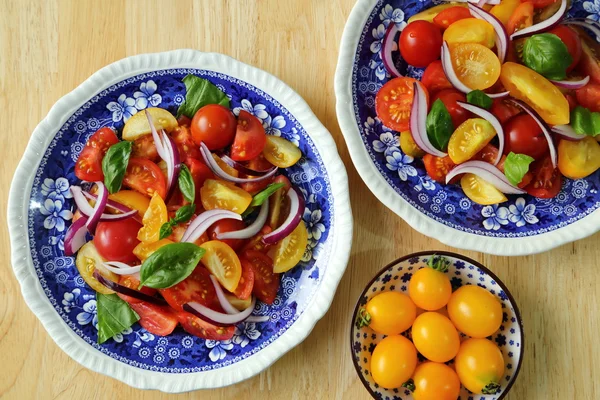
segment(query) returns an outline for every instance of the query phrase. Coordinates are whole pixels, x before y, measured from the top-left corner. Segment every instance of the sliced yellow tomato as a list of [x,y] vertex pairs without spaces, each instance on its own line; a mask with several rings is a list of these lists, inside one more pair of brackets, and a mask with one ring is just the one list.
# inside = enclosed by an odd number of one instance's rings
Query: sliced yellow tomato
[[109,199],[115,201],[128,207],[137,210],[140,217],[144,218],[143,217],[145,213],[148,208],[150,201],[148,197],[136,191],[130,190],[122,190],[113,194],[109,195]]
[[486,89],[494,85],[498,79],[501,69],[501,65],[497,56],[488,48],[480,44],[474,43],[463,43],[453,46],[450,50],[453,67],[460,81],[473,90],[477,89],[481,90]]
[[400,135],[400,148],[405,154],[410,156],[414,158],[419,158],[424,157],[425,153],[415,142],[410,131],[403,131]]
[[77,254],[76,262],[76,266],[81,276],[90,287],[97,292],[103,294],[111,294],[115,292],[107,287],[94,278],[93,273],[97,268],[101,275],[112,281],[117,282],[119,281],[119,276],[109,271],[102,266],[104,261],[97,251],[92,241],[90,241],[80,248]]
[[246,309],[251,306],[252,300],[252,296],[249,296],[245,299],[240,299],[234,295],[229,294],[225,292],[225,295],[230,304],[237,309],[241,311],[245,310]]
[[304,222],[301,220],[298,226],[286,237],[277,243],[273,251],[273,271],[276,273],[283,273],[296,266],[301,259],[305,251],[308,241],[308,234]]
[[469,160],[485,147],[496,135],[495,129],[489,122],[481,118],[472,118],[467,120],[457,127],[450,138],[448,145],[448,154],[450,158],[455,164],[459,164]]
[[146,259],[153,253],[160,248],[168,244],[172,244],[174,242],[166,238],[161,240],[151,243],[140,242],[133,250],[133,254],[142,262]]
[[474,18],[465,18],[457,21],[453,23],[444,31],[443,38],[451,47],[461,43],[474,43],[482,45],[488,48],[493,48],[495,44],[495,31],[491,24],[485,21]]
[[519,5],[521,4],[521,0],[501,0],[500,4],[496,5],[491,8],[490,13],[495,16],[499,20],[500,20],[505,27],[508,27],[508,22],[511,16]]
[[160,160],[157,164],[161,171],[165,177],[165,180],[168,180],[168,169],[167,164],[164,160]]
[[576,141],[561,140],[558,147],[558,167],[561,173],[565,176],[572,179],[580,179],[590,175],[600,168],[600,144],[591,137],[587,137],[582,140]]
[[143,226],[138,233],[138,239],[143,242],[148,243],[158,242],[160,235],[160,229],[162,225],[168,221],[168,214],[166,206],[161,196],[156,192],[154,192],[148,208],[143,217]]
[[539,113],[542,118],[550,125],[559,125],[568,124],[570,120],[569,105],[567,100],[557,87],[544,77],[536,72],[522,65],[511,62],[506,62],[502,67],[500,78],[503,85],[510,93],[510,95],[525,102]]
[[267,135],[267,140],[263,152],[264,157],[272,164],[280,168],[288,168],[295,164],[302,156],[301,152],[297,146],[285,139],[277,136]]
[[204,183],[201,189],[201,201],[205,210],[219,209],[223,209],[235,212],[235,213],[242,214],[247,208],[252,200],[252,196],[244,190],[230,183],[213,179],[207,179]]
[[[128,119],[123,128],[122,136],[124,140],[133,141],[152,132],[145,112],[138,112]],[[169,132],[178,126],[176,118],[166,109],[158,108],[149,108],[147,109],[151,116],[155,127],[158,130],[164,129],[165,131]]]
[[199,246],[206,251],[200,262],[214,275],[224,288],[233,293],[237,287],[241,277],[242,269],[240,261],[234,250],[227,244],[218,240],[214,240],[203,243]]
[[213,153],[212,155],[214,159],[223,171],[232,176],[237,177],[239,176],[239,171],[229,165],[223,161],[220,157]]
[[421,20],[432,22],[435,17],[441,12],[446,9],[457,6],[462,7],[467,7],[467,3],[453,3],[449,2],[447,3],[441,4],[427,9],[421,12],[410,17],[407,22],[410,23],[414,21]]
[[461,179],[461,186],[466,196],[477,204],[486,205],[491,205],[501,203],[507,200],[506,196],[490,183],[474,174],[466,173]]

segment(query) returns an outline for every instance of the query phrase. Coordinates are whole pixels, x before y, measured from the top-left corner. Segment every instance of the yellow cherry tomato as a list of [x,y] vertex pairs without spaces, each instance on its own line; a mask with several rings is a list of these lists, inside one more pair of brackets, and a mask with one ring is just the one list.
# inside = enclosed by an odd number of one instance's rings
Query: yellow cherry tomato
[[376,332],[386,335],[397,335],[409,329],[412,325],[416,317],[416,307],[410,297],[402,293],[394,291],[388,291],[379,294],[370,299],[365,306],[360,310],[359,317],[357,322],[359,326],[368,326]]
[[442,363],[449,361],[457,355],[460,344],[459,335],[455,327],[449,319],[439,313],[433,312],[425,312],[417,317],[413,323],[412,332],[412,338],[416,348],[421,354],[429,360]]
[[269,135],[267,135],[266,143],[263,150],[263,154],[266,160],[272,164],[280,168],[287,168],[293,165],[301,158],[302,154],[299,148],[291,142],[281,137]]
[[385,337],[374,349],[371,359],[370,371],[375,382],[380,386],[387,389],[391,389],[400,387],[411,378],[417,364],[417,353],[415,347],[411,341],[402,336],[396,335]]
[[474,18],[465,18],[457,21],[453,23],[444,31],[443,38],[450,46],[462,43],[476,43],[484,46],[488,48],[493,48],[495,44],[495,31],[491,24],[485,21]]
[[424,156],[425,152],[418,147],[414,140],[410,131],[403,131],[400,135],[400,148],[405,154],[410,156],[414,158],[420,158]]
[[412,275],[408,288],[410,297],[416,306],[428,311],[432,311],[440,309],[446,305],[452,293],[452,289],[450,281],[446,273],[447,269],[447,261],[445,258],[432,256],[428,262],[428,266],[420,269]]
[[158,241],[150,243],[141,242],[133,249],[133,253],[142,263],[146,259],[153,253],[160,248],[168,244],[172,244],[174,242],[166,238]]
[[252,200],[252,196],[244,190],[230,183],[208,178],[204,183],[201,189],[201,200],[203,207],[207,210],[218,209],[216,208],[232,211],[236,213],[241,214],[247,209]]
[[472,118],[465,121],[457,127],[451,136],[448,145],[448,155],[455,164],[459,164],[468,161],[479,152],[496,136],[496,132],[491,123],[482,118]]
[[565,97],[556,86],[544,77],[536,72],[522,65],[511,62],[507,62],[502,65],[502,70],[500,75],[500,79],[504,87],[509,91],[511,96],[523,101],[536,110],[543,119],[550,125],[559,125],[568,124],[570,120],[569,104]]
[[414,400],[456,400],[460,393],[460,383],[459,378],[455,371],[450,367],[444,364],[433,362],[425,362],[416,368],[413,378],[414,385],[413,396]]
[[200,247],[206,251],[200,262],[214,275],[224,288],[233,293],[238,286],[242,271],[241,263],[236,253],[230,246],[223,242],[218,240],[213,240],[201,244]]
[[138,233],[138,239],[143,242],[150,243],[158,241],[160,237],[160,229],[162,225],[168,221],[168,215],[166,206],[161,196],[155,191],[147,209],[143,217],[143,226]]
[[[152,132],[145,112],[138,112],[128,119],[123,128],[122,135],[123,139],[129,141],[133,141]],[[150,114],[152,118],[154,127],[159,131],[162,129],[169,132],[178,126],[177,120],[167,109],[151,107],[146,109]]]
[[453,3],[449,2],[432,7],[428,8],[421,12],[410,17],[407,22],[409,24],[414,21],[420,20],[424,20],[433,23],[433,19],[440,13],[445,9],[458,6],[459,7],[467,7],[467,3]]
[[485,338],[495,333],[499,328],[502,322],[503,313],[500,301],[492,294],[485,289],[478,286],[470,285],[465,285],[455,291],[450,298],[447,308],[451,321],[458,330],[471,337],[476,338]]
[[501,66],[499,59],[488,47],[475,43],[461,43],[453,46],[450,50],[452,63],[459,80],[472,90],[478,89],[481,90],[486,89],[494,85],[500,76]]
[[95,246],[92,241],[87,243],[78,251],[76,259],[76,266],[81,276],[88,285],[95,291],[102,294],[111,294],[115,292],[102,284],[92,275],[97,268],[102,276],[115,282],[119,282],[119,276],[108,270],[102,265],[104,261],[97,251]]
[[220,168],[228,174],[232,176],[237,177],[239,176],[239,171],[223,161],[219,156],[213,153],[212,156],[215,161],[216,161]]
[[276,244],[273,255],[273,272],[278,273],[282,273],[287,271],[296,266],[301,259],[306,249],[308,242],[308,233],[304,221],[301,220],[298,226],[291,233]]
[[588,176],[595,172],[600,166],[600,145],[593,137],[587,137],[579,141],[575,141],[561,140],[558,146],[558,167],[561,173],[565,176],[572,179],[580,179]]
[[471,338],[462,343],[455,360],[455,368],[461,382],[469,391],[478,394],[496,394],[499,389],[504,373],[505,364],[501,351],[494,343],[487,339],[475,339]]
[[478,176],[473,174],[467,173],[460,179],[461,186],[465,195],[475,203],[483,205],[489,205],[501,203],[507,200],[506,196],[491,184]]
[[149,206],[150,200],[148,197],[136,191],[130,190],[121,190],[117,192],[109,195],[109,199],[115,201],[128,207],[137,210],[140,217],[143,218],[144,215]]
[[490,13],[495,16],[499,20],[500,20],[505,27],[508,27],[508,22],[511,16],[519,5],[521,4],[521,0],[501,0],[500,4],[496,5],[491,8]]

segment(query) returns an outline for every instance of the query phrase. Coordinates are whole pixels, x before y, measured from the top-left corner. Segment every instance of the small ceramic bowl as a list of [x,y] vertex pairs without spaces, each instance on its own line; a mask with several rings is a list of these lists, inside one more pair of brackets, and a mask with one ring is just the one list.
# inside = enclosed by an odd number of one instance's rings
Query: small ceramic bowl
[[[384,389],[375,383],[370,373],[371,355],[375,347],[385,336],[377,333],[368,327],[358,328],[355,322],[360,308],[376,295],[385,291],[398,291],[408,294],[408,284],[414,272],[426,266],[428,259],[433,255],[440,255],[445,257],[451,262],[447,272],[454,290],[464,285],[475,285],[485,288],[501,300],[503,311],[503,322],[498,332],[488,338],[496,343],[502,352],[505,362],[505,375],[501,383],[501,388],[496,395],[479,395],[473,394],[463,387],[458,400],[497,400],[504,399],[517,378],[522,363],[524,348],[523,327],[520,313],[515,301],[508,289],[491,271],[476,261],[458,254],[441,251],[429,251],[407,255],[396,260],[386,266],[367,284],[358,301],[353,314],[350,341],[351,354],[355,368],[366,389],[375,399],[398,400],[412,400],[413,396],[410,391],[404,388],[394,389]],[[410,338],[410,330],[403,334]],[[424,359],[419,355],[420,361]]]

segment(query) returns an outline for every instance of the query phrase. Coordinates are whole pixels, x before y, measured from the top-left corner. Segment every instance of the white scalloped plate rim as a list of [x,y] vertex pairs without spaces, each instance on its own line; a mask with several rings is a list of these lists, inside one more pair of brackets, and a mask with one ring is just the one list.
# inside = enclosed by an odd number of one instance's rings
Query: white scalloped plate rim
[[376,168],[363,143],[353,109],[352,90],[352,72],[356,50],[365,24],[378,0],[358,0],[353,8],[347,21],[342,36],[334,83],[336,98],[336,111],[339,124],[355,168],[371,192],[386,206],[407,222],[414,229],[447,245],[462,249],[503,256],[518,256],[540,253],[591,235],[600,230],[600,209],[569,225],[543,234],[521,238],[505,238],[487,237],[461,231],[447,226],[421,213],[398,194],[386,181]]
[[[85,367],[117,379],[135,388],[154,389],[174,393],[227,386],[252,377],[267,368],[283,355],[304,340],[329,308],[348,261],[352,242],[353,221],[350,207],[347,172],[338,154],[334,140],[303,99],[291,88],[271,74],[218,53],[206,53],[190,49],[180,49],[166,52],[136,55],[115,62],[99,70],[72,91],[59,99],[35,129],[15,173],[10,189],[8,207],[8,222],[13,270],[20,284],[23,297],[29,307],[40,320],[51,337],[64,352]],[[332,228],[333,245],[329,264],[316,294],[300,317],[287,331],[265,348],[240,362],[219,369],[186,374],[173,374],[150,371],[127,365],[96,350],[73,332],[53,308],[43,291],[33,266],[27,232],[29,198],[35,173],[46,149],[60,128],[79,107],[99,92],[122,80],[145,72],[175,68],[199,68],[229,75],[247,82],[267,93],[289,110],[310,135],[325,164],[333,194],[335,224]]]

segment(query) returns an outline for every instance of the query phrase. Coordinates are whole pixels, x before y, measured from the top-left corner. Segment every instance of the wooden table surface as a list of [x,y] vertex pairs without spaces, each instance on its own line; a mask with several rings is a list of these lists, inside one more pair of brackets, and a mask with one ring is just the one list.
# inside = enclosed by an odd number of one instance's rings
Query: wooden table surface
[[[0,0],[0,109],[2,113],[0,186],[4,188],[0,197],[0,209],[6,210],[9,183],[34,128],[55,102],[104,65],[131,55],[182,48],[221,52],[272,73],[293,87],[309,104],[334,137],[348,172],[355,223],[354,244],[349,264],[328,314],[319,322],[308,338],[261,374],[230,388],[185,394],[177,398],[234,399],[369,399],[355,372],[349,351],[348,334],[353,307],[366,282],[386,263],[408,253],[432,249],[454,250],[416,232],[379,202],[364,185],[351,162],[336,119],[333,83],[340,39],[354,0],[162,1]],[[513,258],[488,256],[473,252],[458,251],[489,266],[511,289],[524,317],[526,343],[524,364],[508,399],[600,400],[600,301],[599,234],[540,255]],[[25,304],[10,265],[10,249],[7,228],[0,229],[0,397],[8,399],[106,399],[165,399],[163,393],[137,390],[108,377],[87,370],[64,354],[55,344]],[[6,212],[0,212],[0,226],[6,227]]]

